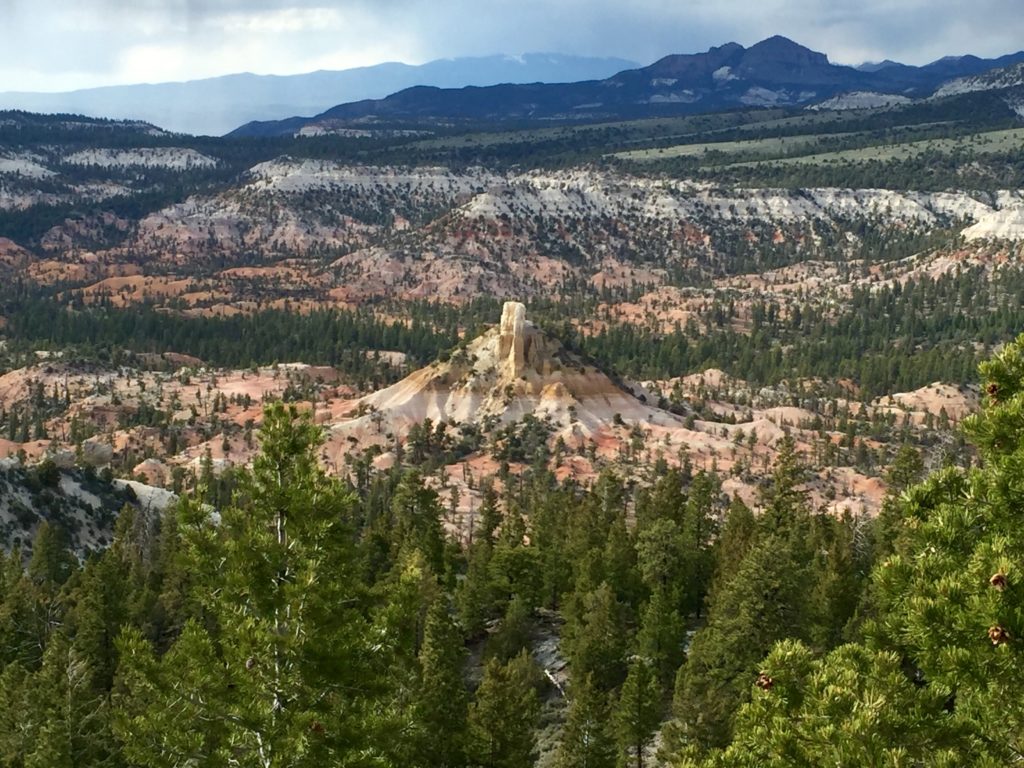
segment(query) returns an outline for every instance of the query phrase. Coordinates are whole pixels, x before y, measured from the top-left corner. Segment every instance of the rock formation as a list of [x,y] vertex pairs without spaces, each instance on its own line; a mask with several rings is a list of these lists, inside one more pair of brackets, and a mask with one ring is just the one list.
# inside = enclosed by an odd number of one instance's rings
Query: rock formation
[[398,434],[428,418],[434,423],[469,424],[509,424],[529,414],[548,421],[568,439],[592,436],[623,422],[679,428],[683,421],[673,414],[650,407],[615,384],[605,374],[586,364],[526,319],[526,307],[519,302],[506,302],[498,325],[454,352],[449,359],[418,370],[392,386],[348,404],[331,425],[336,444],[345,444],[350,436],[361,446],[384,436],[375,424],[387,424]]
[[526,367],[528,339],[526,335],[526,309],[524,304],[510,301],[504,303],[500,326],[499,351],[499,359],[506,361],[508,375],[512,378],[521,377],[525,372]]

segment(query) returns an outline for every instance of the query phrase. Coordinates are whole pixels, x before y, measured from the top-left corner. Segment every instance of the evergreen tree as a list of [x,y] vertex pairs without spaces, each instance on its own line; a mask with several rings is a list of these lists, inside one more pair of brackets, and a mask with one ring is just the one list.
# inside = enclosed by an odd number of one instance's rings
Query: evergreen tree
[[131,585],[117,560],[115,550],[111,549],[88,563],[82,573],[80,583],[73,593],[74,604],[67,617],[68,630],[73,634],[75,651],[87,662],[93,678],[90,682],[96,691],[108,691],[112,685],[118,662],[116,640],[123,626],[135,618],[135,625],[141,624],[139,617],[130,615],[129,602]]
[[686,624],[675,606],[676,601],[670,595],[669,588],[660,588],[655,590],[643,610],[640,628],[637,633],[636,644],[638,653],[651,661],[660,681],[668,684],[684,659],[684,647],[686,631]]
[[489,657],[498,659],[504,663],[508,661],[528,647],[532,625],[532,612],[526,601],[517,594],[508,604],[505,614],[496,632],[492,635],[487,644],[486,652]]
[[626,663],[625,659],[627,636],[622,607],[608,583],[603,583],[599,588],[583,596],[577,612],[568,617],[563,636],[563,646],[573,670],[573,674],[585,678],[591,674],[594,683],[602,691],[608,692],[621,685],[626,673]]
[[693,478],[680,526],[686,569],[686,587],[682,609],[686,613],[694,612],[699,616],[705,598],[709,590],[714,570],[715,556],[715,543],[720,525],[720,514],[718,500],[722,488],[718,480],[713,474],[700,472]]
[[468,553],[467,571],[458,588],[457,599],[460,623],[470,637],[478,637],[483,633],[487,620],[492,618],[497,600],[496,589],[492,581],[490,563],[493,550],[492,545],[487,541],[477,541],[471,547]]
[[856,521],[849,513],[838,519],[832,515],[820,514],[813,518],[810,544],[813,555],[808,596],[808,625],[805,636],[812,647],[825,652],[839,645],[863,598],[870,565],[869,555],[858,555],[855,544],[855,531]]
[[[906,675],[896,654],[872,651],[857,645],[842,646],[820,660],[798,641],[781,641],[764,661],[752,692],[752,699],[737,715],[734,739],[726,750],[712,754],[700,764],[706,768],[787,768],[800,765],[809,768],[860,768],[864,766],[937,766],[996,765],[959,714],[950,711],[946,694],[932,687],[919,685]],[[681,766],[693,766],[687,760]]]
[[613,768],[616,763],[616,750],[614,734],[611,727],[611,712],[609,696],[595,685],[592,674],[588,674],[570,686],[570,700],[564,728],[555,761],[557,768]]
[[30,675],[20,663],[6,663],[0,672],[0,765],[12,768],[20,768],[23,764],[24,756],[29,752],[33,741],[31,729],[26,726],[26,717],[29,709],[27,698],[29,687]]
[[566,553],[565,544],[567,535],[568,517],[566,511],[575,501],[564,489],[555,489],[533,500],[531,520],[531,543],[537,547],[541,582],[541,605],[551,609],[559,608],[564,594],[571,588],[573,563]]
[[404,475],[395,492],[391,507],[391,534],[393,558],[403,550],[418,550],[436,575],[445,573],[444,552],[444,538],[441,526],[442,510],[436,491],[424,485],[419,472],[409,471]]
[[[166,765],[159,743],[174,737],[173,748],[187,753],[196,744],[215,761],[229,755],[236,761],[266,767],[310,765],[343,758],[366,745],[368,733],[362,708],[366,692],[375,679],[365,660],[371,659],[352,589],[353,564],[351,535],[344,527],[351,501],[339,485],[324,476],[315,459],[321,433],[306,416],[278,404],[265,410],[260,451],[236,496],[236,505],[223,510],[218,524],[203,506],[188,507],[182,527],[189,549],[206,626],[193,623],[160,662],[154,661],[136,632],[121,643],[125,697],[119,734],[133,759],[143,765]],[[165,666],[167,659],[181,658],[186,650],[196,658],[184,680],[174,678]],[[173,727],[165,718],[178,708]]]
[[684,546],[681,532],[677,523],[667,518],[661,518],[650,523],[638,533],[636,543],[638,568],[644,584],[650,592],[674,590],[686,583],[685,558]]
[[[736,566],[719,562],[718,578],[709,603],[707,624],[695,634],[684,670],[683,688],[675,707],[677,739],[702,749],[728,743],[732,716],[749,695],[749,682],[759,663],[777,641],[790,636],[804,637],[809,629],[808,583],[811,554],[809,547],[810,518],[798,485],[802,474],[791,441],[783,443],[770,487],[763,493],[764,508],[747,553]],[[720,553],[728,551],[723,544]]]
[[[237,683],[232,682],[208,632],[191,619],[164,656],[157,658],[152,645],[137,629],[129,628],[119,637],[118,644],[122,660],[119,670],[119,687],[125,692],[116,699],[114,730],[123,745],[123,755],[131,765],[168,766],[204,765],[225,768],[230,764],[233,742],[249,756],[253,749],[247,742],[262,731],[244,732],[246,721],[230,710]],[[266,764],[252,758],[252,765]]]
[[637,656],[631,660],[626,679],[621,689],[614,713],[614,723],[619,747],[620,763],[624,765],[634,765],[638,768],[643,768],[645,753],[661,721],[662,709],[662,693],[655,668],[647,659]]
[[901,517],[904,508],[900,501],[900,496],[916,483],[921,477],[924,467],[922,458],[919,451],[909,444],[904,444],[900,448],[886,472],[886,494],[874,528],[874,542],[875,556],[880,560],[892,553],[892,548],[896,540],[903,521]]
[[76,561],[69,549],[67,532],[62,528],[55,526],[44,520],[38,528],[33,542],[32,555],[28,567],[28,575],[31,580],[53,594],[66,582],[75,569]]
[[462,634],[451,618],[444,600],[439,598],[432,605],[428,616],[423,644],[419,656],[420,676],[415,704],[415,721],[419,730],[416,764],[429,768],[455,768],[466,764],[466,741],[468,706],[468,696],[463,679],[463,662],[465,654],[462,642]]
[[709,586],[708,601],[713,600],[716,593],[722,590],[734,577],[738,564],[741,563],[753,545],[757,534],[757,526],[754,514],[738,497],[734,497],[729,506],[715,553],[713,575]]
[[469,752],[471,765],[481,768],[528,768],[533,765],[533,754],[535,747],[535,732],[539,710],[539,700],[537,690],[537,670],[528,653],[524,651],[505,665],[493,659],[486,664],[483,679],[477,692],[469,714]]
[[896,649],[917,667],[921,678],[941,694],[955,697],[955,711],[972,722],[996,758],[1008,765],[1024,753],[1024,679],[1021,675],[1024,631],[1024,597],[1020,587],[1020,563],[1024,561],[1024,529],[1019,522],[1024,499],[1024,335],[981,366],[986,401],[982,412],[965,423],[965,430],[979,449],[982,465],[968,472],[947,467],[901,496],[899,518],[903,521],[893,554],[874,572],[880,618],[866,632],[877,646]]
[[165,510],[161,517],[153,581],[157,594],[152,609],[153,636],[159,650],[163,652],[180,633],[189,616],[196,615],[198,611],[187,554],[183,549],[179,521],[179,509],[172,505]]
[[391,665],[390,672],[400,676],[411,671],[422,646],[430,607],[439,599],[440,589],[435,575],[419,550],[405,550],[385,580],[376,585],[375,591],[379,598],[374,614],[375,632],[388,640],[390,653],[398,663]]

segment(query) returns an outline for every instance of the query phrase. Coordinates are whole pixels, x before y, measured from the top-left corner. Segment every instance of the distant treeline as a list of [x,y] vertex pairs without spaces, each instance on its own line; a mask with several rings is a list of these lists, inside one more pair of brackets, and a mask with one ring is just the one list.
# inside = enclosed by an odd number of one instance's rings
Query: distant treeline
[[367,350],[393,350],[405,352],[418,362],[428,362],[456,343],[456,330],[434,327],[414,319],[409,323],[376,319],[370,312],[354,312],[331,309],[302,314],[277,309],[227,317],[191,317],[157,310],[146,305],[123,310],[100,308],[69,311],[50,299],[32,299],[21,302],[8,317],[8,335],[18,342],[57,348],[72,346],[97,352],[117,348],[140,352],[175,352],[194,356],[213,366],[235,367],[293,361],[347,367],[364,358]]
[[613,325],[593,336],[579,335],[567,324],[560,329],[566,340],[602,366],[628,376],[642,379],[675,376],[716,367],[756,385],[770,385],[791,377],[852,378],[867,398],[917,388],[935,381],[974,381],[976,366],[993,346],[1011,340],[1024,325],[1024,274],[1018,269],[1005,269],[992,276],[979,269],[968,269],[933,279],[927,276],[899,285],[856,289],[833,316],[809,301],[786,308],[770,302],[754,306],[751,333],[743,333],[728,327],[736,310],[724,299],[713,306],[702,328],[694,324],[669,333],[625,324]]

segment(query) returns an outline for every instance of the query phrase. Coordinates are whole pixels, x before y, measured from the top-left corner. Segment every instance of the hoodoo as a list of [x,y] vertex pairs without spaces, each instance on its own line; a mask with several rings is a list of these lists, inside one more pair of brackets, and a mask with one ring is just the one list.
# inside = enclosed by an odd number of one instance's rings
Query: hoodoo
[[507,361],[509,377],[516,378],[522,376],[525,371],[529,341],[526,336],[526,307],[523,303],[509,301],[504,303],[500,324],[499,358]]
[[398,435],[429,418],[434,424],[508,424],[531,414],[546,421],[569,442],[613,428],[617,420],[679,429],[683,420],[672,414],[650,407],[584,362],[526,319],[526,307],[521,302],[505,302],[499,324],[467,343],[447,359],[420,369],[396,384],[348,404],[340,419],[331,425],[334,441],[346,451],[351,444],[365,447],[371,441],[386,442],[375,424],[387,422]]

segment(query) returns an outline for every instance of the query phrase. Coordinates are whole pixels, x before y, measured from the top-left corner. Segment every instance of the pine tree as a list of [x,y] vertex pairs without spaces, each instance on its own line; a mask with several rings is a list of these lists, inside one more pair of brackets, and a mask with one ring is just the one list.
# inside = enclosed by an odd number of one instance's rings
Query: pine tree
[[441,526],[442,510],[436,491],[424,485],[419,472],[411,471],[404,475],[395,492],[391,507],[391,524],[392,556],[395,560],[401,551],[419,550],[435,574],[445,573],[444,554],[444,538]]
[[919,451],[909,444],[904,444],[900,448],[886,472],[886,495],[874,526],[874,542],[875,556],[880,560],[891,553],[902,523],[903,506],[900,502],[900,496],[916,483],[921,477],[924,467],[923,461]]
[[707,768],[786,768],[797,765],[809,768],[859,768],[863,766],[929,765],[933,766],[996,765],[960,714],[951,711],[945,692],[918,684],[905,673],[897,654],[873,651],[858,645],[841,646],[824,658],[817,658],[798,641],[782,641],[762,663],[749,702],[737,713],[734,740],[725,751],[711,754],[701,765]]
[[557,768],[612,768],[616,763],[616,746],[612,729],[609,696],[595,685],[592,674],[587,674],[571,685],[568,711],[555,762]]
[[811,646],[822,651],[827,651],[839,645],[864,596],[870,563],[867,556],[858,556],[855,544],[855,520],[849,513],[838,519],[828,514],[816,515],[812,524],[811,549],[813,553],[808,596],[808,624],[805,635]]
[[76,562],[70,551],[67,532],[62,528],[54,526],[44,520],[37,529],[33,544],[32,553],[28,568],[28,576],[35,583],[42,586],[50,593],[55,593],[67,580],[75,570]]
[[495,586],[492,581],[490,564],[494,546],[487,541],[477,541],[471,547],[468,553],[467,571],[458,588],[457,601],[461,625],[470,637],[482,636],[487,620],[493,617],[498,599]]
[[637,656],[631,660],[628,674],[620,692],[618,701],[614,711],[614,724],[619,746],[620,762],[624,765],[634,765],[638,768],[643,768],[645,750],[649,745],[661,721],[662,709],[662,693],[655,668],[647,659]]
[[537,670],[528,653],[524,651],[505,665],[493,659],[486,664],[483,679],[477,692],[469,714],[469,752],[471,764],[483,768],[530,768],[533,764],[539,703],[537,691]]
[[737,568],[752,547],[757,534],[757,523],[752,511],[738,497],[734,497],[730,504],[715,552],[714,567],[707,600],[713,600],[716,592],[721,591],[734,576]]
[[47,531],[40,537],[44,545],[37,547],[30,562],[30,572],[23,571],[21,551],[14,550],[4,563],[2,580],[3,592],[0,596],[0,665],[16,662],[33,671],[41,664],[48,639],[53,629],[61,624],[64,611],[60,598],[61,579],[66,580],[70,573],[69,553],[58,543],[61,537],[44,522],[39,531]]
[[[317,466],[316,451],[321,435],[308,416],[276,404],[265,410],[260,452],[238,491],[235,505],[222,510],[219,523],[213,520],[207,507],[187,506],[181,528],[189,549],[204,626],[193,623],[159,663],[153,661],[137,633],[124,639],[121,649],[126,694],[120,733],[128,752],[141,765],[166,765],[158,746],[165,726],[176,736],[175,749],[188,750],[195,741],[215,759],[227,749],[236,761],[266,767],[313,765],[350,754],[369,738],[362,708],[368,693],[377,677],[366,665],[376,659],[364,644],[366,636],[354,591],[351,534],[344,528],[351,500],[337,482],[329,480]],[[181,658],[187,648],[199,660],[184,680],[176,680],[164,666],[167,659]],[[172,730],[166,721],[166,712],[180,708]]]
[[493,549],[492,555],[488,563],[488,573],[490,588],[496,601],[495,607],[500,611],[505,609],[509,600],[518,595],[531,607],[540,602],[542,586],[538,548],[529,545],[524,542],[522,529],[510,525],[505,528],[502,536]]
[[20,663],[8,663],[0,667],[0,765],[16,767],[20,766],[32,740],[30,730],[25,724],[25,718],[29,708],[27,698],[31,676]]
[[678,600],[672,597],[669,588],[657,588],[643,609],[640,628],[637,633],[636,644],[638,653],[651,661],[660,680],[664,683],[670,682],[684,660],[684,650],[686,626],[676,607]]
[[245,743],[255,735],[242,732],[243,722],[230,709],[237,684],[232,682],[208,632],[194,621],[189,621],[165,655],[157,659],[152,644],[136,629],[129,628],[119,637],[118,645],[121,656],[118,685],[125,692],[117,697],[114,718],[115,733],[123,745],[123,755],[131,765],[164,766],[206,765],[222,768],[228,767],[234,740],[250,756],[253,748]]
[[68,630],[73,633],[75,651],[86,660],[93,678],[90,682],[96,691],[106,691],[111,687],[117,666],[116,639],[122,628],[132,617],[129,610],[130,584],[116,557],[116,550],[109,550],[101,556],[87,563],[81,577],[79,586],[73,591],[74,605],[67,615]]
[[92,684],[95,676],[64,635],[58,631],[50,639],[40,669],[32,675],[7,674],[3,675],[4,698],[13,697],[17,707],[12,712],[16,723],[8,724],[0,719],[0,742],[7,750],[14,746],[17,751],[10,755],[26,767],[120,766],[118,745],[114,741],[106,692],[95,690]]
[[645,586],[652,592],[659,590],[666,591],[679,585],[685,583],[685,555],[681,532],[677,523],[670,519],[662,518],[651,522],[638,533],[636,544],[638,567]]
[[687,613],[693,612],[700,616],[702,605],[709,590],[714,570],[715,556],[715,545],[720,525],[718,500],[722,486],[714,475],[700,471],[693,479],[681,521],[682,550],[685,554],[687,575],[683,611]]
[[463,662],[465,654],[461,633],[449,614],[445,600],[438,598],[432,605],[428,616],[423,644],[419,656],[420,677],[416,696],[414,717],[418,730],[417,764],[429,768],[455,768],[466,764],[466,741],[468,706],[468,696],[463,678]]
[[[695,634],[685,667],[682,691],[674,706],[676,721],[675,739],[703,749],[728,743],[732,716],[749,695],[749,682],[759,663],[777,641],[792,636],[802,637],[807,633],[810,617],[807,590],[811,557],[809,545],[810,519],[799,483],[802,474],[791,441],[784,441],[771,484],[763,494],[764,511],[757,522],[753,541],[737,566],[720,561],[709,604],[707,624]],[[722,546],[720,556],[729,550]],[[741,513],[737,523],[746,516]]]
[[488,481],[484,483],[481,489],[482,502],[479,511],[480,526],[474,533],[474,540],[495,543],[495,533],[501,524],[502,516],[498,504],[498,499],[492,483]]
[[565,545],[568,523],[567,511],[575,501],[565,489],[548,490],[548,492],[533,500],[532,505],[530,543],[537,548],[541,581],[541,605],[551,609],[559,608],[563,596],[571,587],[572,563],[567,556]]
[[154,570],[154,582],[157,594],[152,610],[153,636],[159,650],[164,651],[179,634],[189,616],[198,614],[187,556],[183,549],[179,524],[180,513],[177,506],[171,506],[162,514]]
[[374,624],[377,633],[388,640],[394,661],[400,662],[390,668],[393,673],[404,673],[411,668],[422,647],[430,607],[439,599],[440,589],[436,577],[420,550],[405,550],[384,581],[375,586],[380,599],[374,614]]
[[622,607],[608,583],[603,583],[600,587],[582,597],[577,610],[568,617],[563,637],[563,647],[575,674],[583,678],[592,674],[594,683],[602,691],[608,692],[619,686],[625,678],[626,670],[625,656],[627,636]]
[[498,659],[504,663],[508,661],[517,655],[528,646],[532,624],[532,612],[527,602],[522,596],[516,595],[508,604],[505,614],[497,630],[488,641],[486,648],[487,657]]
[[973,722],[982,740],[1007,765],[1024,753],[1024,678],[1019,674],[1024,658],[1024,594],[1021,589],[1020,563],[1024,561],[1024,530],[1019,519],[1024,503],[1024,335],[981,366],[985,401],[982,413],[965,422],[965,430],[980,452],[981,466],[967,472],[951,468],[941,470],[902,495],[898,517],[902,522],[893,552],[874,572],[879,618],[867,631],[868,638],[879,647],[895,649],[912,661],[923,681],[955,699],[955,711]]

